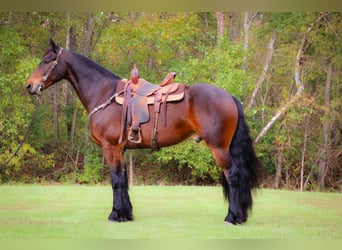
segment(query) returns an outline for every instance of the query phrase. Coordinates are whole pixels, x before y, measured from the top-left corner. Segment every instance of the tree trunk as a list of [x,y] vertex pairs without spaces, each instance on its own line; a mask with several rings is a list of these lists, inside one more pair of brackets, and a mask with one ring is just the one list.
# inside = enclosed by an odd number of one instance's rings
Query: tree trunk
[[155,63],[155,58],[153,54],[157,52],[156,41],[155,39],[152,43],[151,41],[150,48],[152,52],[149,56],[148,59],[147,64],[147,68],[152,71],[153,69],[154,71]]
[[215,15],[216,13],[217,29],[217,45],[220,45],[223,39],[224,35],[224,28],[225,24],[224,17],[224,12],[216,12]]
[[251,96],[247,109],[250,109],[253,105],[255,102],[256,96],[264,81],[272,59],[274,48],[274,44],[276,36],[274,32],[271,35],[270,42],[269,40],[268,47],[268,51],[266,59],[264,65],[263,69],[259,78],[256,84],[256,87]]
[[243,45],[244,51],[242,66],[242,69],[244,73],[243,90],[242,102],[245,103],[246,99],[247,79],[247,55],[249,44],[249,29],[250,27],[248,22],[249,12],[244,12],[244,21],[243,25],[244,29],[244,47]]
[[86,35],[83,48],[82,54],[86,56],[88,56],[89,55],[91,43],[94,31],[94,18],[93,14],[89,12],[88,15],[88,20],[86,32]]
[[277,157],[276,166],[276,173],[275,177],[274,188],[278,189],[280,188],[281,176],[282,167],[283,161],[283,154],[285,146],[285,145],[286,144],[282,143],[279,149]]
[[256,13],[255,13],[251,15],[250,14],[249,12],[244,12],[243,22],[244,36],[244,44],[243,49],[244,47],[244,53],[242,65],[242,69],[244,73],[245,77],[243,84],[243,95],[242,99],[243,103],[245,103],[247,98],[246,99],[247,80],[247,54],[249,47],[249,42],[250,28],[256,15]]
[[58,86],[56,83],[54,86],[54,93],[53,97],[54,103],[54,118],[55,136],[56,140],[59,145],[60,142],[59,123],[58,114],[58,109],[59,105],[58,100]]
[[[63,84],[63,90],[62,88],[63,96],[63,103],[67,112],[66,111],[66,116],[68,116],[66,127],[67,127],[67,132],[70,137],[71,142],[73,147],[74,127],[75,125],[73,119],[71,119],[71,116],[74,110],[74,104],[73,89],[71,85],[66,81],[64,79]],[[70,24],[70,13],[67,13],[66,16],[68,24],[66,32],[66,41],[65,48],[73,50],[73,45],[75,44],[73,32],[73,28]]]
[[236,42],[237,42],[240,40],[242,25],[241,18],[241,14],[238,12],[233,12],[229,13],[229,21],[228,30],[231,41]]
[[[65,47],[66,49],[70,49],[70,45],[71,33],[72,28],[70,24],[70,13],[67,12],[66,14],[67,24],[68,22],[66,33],[66,40]],[[62,87],[63,86],[62,90],[63,94],[63,102],[66,107],[68,104],[68,93],[69,89],[68,89],[70,84],[66,81],[63,81]],[[68,128],[69,131],[69,126],[67,126]]]
[[[88,21],[87,26],[85,39],[82,51],[82,53],[84,56],[88,56],[89,55],[92,38],[94,31],[94,17],[92,13],[88,13]],[[89,142],[90,134],[90,128],[89,123],[85,123],[84,131],[85,135],[85,145],[84,160],[84,164],[86,164],[86,161],[88,152],[87,150]]]
[[330,127],[330,123],[328,119],[327,118],[328,113],[329,115],[330,97],[330,93],[331,85],[333,70],[332,62],[330,60],[328,67],[326,84],[325,89],[325,99],[324,103],[325,103],[324,115],[325,119],[323,125],[323,147],[320,160],[319,162],[319,166],[318,183],[321,189],[324,189],[325,185],[325,178],[328,167],[328,154]]
[[129,152],[129,185],[132,186],[133,184],[134,168],[134,162],[132,152]]
[[71,145],[73,149],[74,146],[74,141],[76,126],[77,118],[77,114],[78,110],[77,106],[75,106],[73,111],[73,115],[72,119],[71,128],[70,134],[71,140]]
[[306,117],[304,120],[305,120],[304,135],[303,149],[302,153],[301,164],[300,184],[300,191],[303,192],[304,190],[304,171],[305,161],[305,157],[307,146],[307,136],[308,132],[309,118]]

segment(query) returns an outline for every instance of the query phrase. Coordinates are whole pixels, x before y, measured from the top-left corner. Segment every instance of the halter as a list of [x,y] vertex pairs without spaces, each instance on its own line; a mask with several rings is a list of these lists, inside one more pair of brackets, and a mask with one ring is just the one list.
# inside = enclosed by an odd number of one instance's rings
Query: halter
[[48,79],[53,69],[57,66],[58,62],[58,61],[60,58],[64,50],[61,46],[60,49],[55,60],[54,61],[50,69],[46,72],[44,76],[43,75],[42,83],[45,83]]

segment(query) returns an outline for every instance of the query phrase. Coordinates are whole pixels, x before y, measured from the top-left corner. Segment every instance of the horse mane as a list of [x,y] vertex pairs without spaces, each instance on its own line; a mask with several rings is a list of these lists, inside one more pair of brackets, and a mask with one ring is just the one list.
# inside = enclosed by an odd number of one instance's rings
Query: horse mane
[[81,54],[79,54],[73,51],[69,50],[72,54],[78,58],[84,63],[97,70],[102,74],[107,77],[112,78],[113,78],[116,80],[121,80],[122,78],[118,76],[108,69],[94,61],[88,57]]

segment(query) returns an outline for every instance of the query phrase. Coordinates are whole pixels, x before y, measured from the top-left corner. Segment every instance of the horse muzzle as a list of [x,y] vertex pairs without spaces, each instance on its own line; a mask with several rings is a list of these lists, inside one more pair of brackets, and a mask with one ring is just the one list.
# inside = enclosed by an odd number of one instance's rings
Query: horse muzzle
[[45,89],[45,85],[43,83],[35,84],[31,83],[27,83],[26,88],[26,89],[30,95],[40,95],[38,96],[42,95],[42,91]]

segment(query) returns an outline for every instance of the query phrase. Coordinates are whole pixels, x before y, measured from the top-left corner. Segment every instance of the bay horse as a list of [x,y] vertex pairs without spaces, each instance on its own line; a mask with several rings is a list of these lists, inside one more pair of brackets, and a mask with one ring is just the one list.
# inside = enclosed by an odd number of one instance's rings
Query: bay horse
[[[222,169],[222,184],[225,198],[229,201],[228,214],[223,221],[234,225],[243,223],[247,221],[248,213],[252,208],[252,190],[258,187],[260,170],[262,165],[256,156],[244,115],[242,104],[233,96],[222,89],[209,84],[194,84],[185,88],[184,100],[167,104],[167,125],[158,124],[158,145],[162,147],[171,146],[191,137],[204,140],[210,149],[217,163]],[[102,147],[105,159],[109,166],[111,183],[113,194],[113,207],[108,219],[114,222],[121,222],[133,220],[132,206],[128,191],[128,183],[124,160],[124,153],[125,149],[146,148],[151,147],[151,138],[152,120],[141,125],[142,142],[138,143],[133,143],[124,138],[119,142],[122,113],[122,106],[114,102],[96,112],[92,112],[96,107],[108,101],[116,92],[117,85],[123,79],[86,57],[56,45],[54,41],[50,38],[50,45],[39,64],[27,81],[26,88],[30,95],[41,95],[44,90],[60,80],[65,79],[70,82],[88,113],[93,113],[89,118],[92,137],[96,144]],[[152,108],[150,104],[150,113]]]

